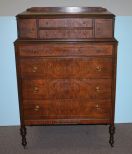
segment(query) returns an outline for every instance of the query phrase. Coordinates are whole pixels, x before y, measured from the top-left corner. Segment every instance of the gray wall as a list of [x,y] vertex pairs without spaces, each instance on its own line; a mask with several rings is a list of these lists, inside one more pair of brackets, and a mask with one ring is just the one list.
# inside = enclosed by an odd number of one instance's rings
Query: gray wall
[[26,8],[34,6],[102,6],[108,8],[111,12],[116,14],[117,15],[123,16],[125,15],[127,16],[132,15],[132,0],[0,0],[0,16],[14,16],[19,13],[26,9]]

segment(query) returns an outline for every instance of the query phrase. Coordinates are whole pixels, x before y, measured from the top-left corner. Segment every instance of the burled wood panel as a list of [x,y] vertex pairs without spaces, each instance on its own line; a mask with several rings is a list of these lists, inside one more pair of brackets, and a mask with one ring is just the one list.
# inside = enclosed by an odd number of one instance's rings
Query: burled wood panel
[[42,43],[36,44],[30,43],[28,44],[19,44],[18,47],[18,51],[21,57],[22,56],[26,56],[24,57],[30,56],[34,57],[35,56],[101,56],[105,55],[106,56],[110,56],[112,55],[113,45],[107,44],[102,44],[94,43],[88,44],[84,43],[72,44],[59,43],[43,44]]
[[93,36],[93,31],[91,30],[39,30],[39,38],[42,39],[78,39],[85,38],[83,39],[92,38]]
[[111,78],[112,76],[112,58],[91,58],[85,57],[87,58],[82,57],[84,58],[52,58],[26,59],[20,59],[21,75],[23,77],[29,77],[33,78],[36,77],[48,79],[51,78],[53,79],[58,78]]
[[57,28],[62,27],[90,27],[94,26],[92,24],[92,19],[82,18],[83,19],[79,18],[67,18],[59,19],[55,18],[57,19],[39,19],[39,27],[57,27],[55,28],[59,27]]
[[113,36],[113,28],[114,24],[113,26],[113,20],[111,19],[96,19],[95,22],[95,38],[112,38]]
[[22,81],[22,95],[23,99],[40,99],[38,100],[45,99],[70,99],[77,98],[99,99],[106,99],[111,98],[111,79],[53,79],[39,79],[33,80],[29,79],[25,79],[23,80]]
[[19,19],[18,21],[19,35],[20,38],[29,38],[30,39],[37,38],[37,30],[36,19]]
[[94,119],[109,118],[111,113],[111,104],[110,100],[93,101],[85,100],[68,99],[58,100],[60,99],[57,99],[53,100],[40,100],[24,101],[24,115],[25,119],[69,119],[74,118],[72,119],[79,118],[89,118]]

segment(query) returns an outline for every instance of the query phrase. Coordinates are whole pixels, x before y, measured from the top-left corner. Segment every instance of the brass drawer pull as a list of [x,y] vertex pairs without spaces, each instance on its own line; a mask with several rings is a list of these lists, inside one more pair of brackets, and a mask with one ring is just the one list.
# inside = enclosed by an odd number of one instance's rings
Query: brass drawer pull
[[38,106],[37,104],[34,109],[34,111],[38,111],[40,108],[39,104]]
[[99,73],[100,72],[102,71],[102,68],[99,66],[97,66],[96,69]]
[[34,72],[36,72],[38,68],[35,66],[34,66],[32,70],[32,72],[36,73]]
[[96,106],[95,106],[97,110],[100,110],[101,109],[99,105],[97,103]]
[[100,91],[100,87],[98,85],[96,88],[96,92],[99,92]]
[[38,87],[34,87],[33,92],[36,93],[40,90],[39,89]]

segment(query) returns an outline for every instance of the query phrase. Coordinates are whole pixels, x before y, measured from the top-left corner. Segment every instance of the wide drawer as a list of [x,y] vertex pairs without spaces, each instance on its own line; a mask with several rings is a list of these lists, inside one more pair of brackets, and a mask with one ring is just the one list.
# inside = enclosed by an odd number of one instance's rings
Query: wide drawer
[[81,29],[83,30],[78,29],[78,30],[75,29],[71,30],[67,29],[69,30],[57,29],[59,30],[39,30],[39,38],[42,39],[84,39],[93,38],[93,31],[91,30]]
[[111,104],[110,100],[92,101],[86,100],[68,99],[56,99],[52,100],[41,100],[23,101],[24,105],[23,104],[24,111],[24,115],[25,119],[82,119],[80,118],[85,119],[109,119],[111,114]]
[[35,78],[35,77],[48,79],[66,78],[111,78],[112,76],[112,58],[90,58],[86,57],[78,58],[69,58],[71,57],[66,58],[60,57],[62,58],[54,58],[50,57],[52,58],[42,58],[24,59],[20,59],[20,64],[21,76],[24,77],[28,77]]
[[39,28],[45,27],[46,29],[46,27],[50,28],[57,27],[55,28],[59,27],[57,28],[63,27],[67,28],[68,27],[93,27],[93,23],[92,19],[82,18],[83,19],[79,18],[66,18],[62,19],[39,19]]
[[29,100],[32,99],[40,99],[38,100],[45,99],[71,99],[78,98],[99,99],[106,99],[111,98],[111,79],[33,79],[35,80],[27,79],[23,79],[22,82],[22,95],[23,99]]
[[99,56],[103,55],[110,56],[112,55],[113,47],[113,45],[109,44],[100,44],[94,43],[90,44],[82,43],[78,44],[74,43],[73,44],[55,43],[48,44],[42,43],[35,44],[33,43],[30,43],[26,44],[19,44],[17,47],[20,56],[28,57],[27,56],[35,57],[38,56]]

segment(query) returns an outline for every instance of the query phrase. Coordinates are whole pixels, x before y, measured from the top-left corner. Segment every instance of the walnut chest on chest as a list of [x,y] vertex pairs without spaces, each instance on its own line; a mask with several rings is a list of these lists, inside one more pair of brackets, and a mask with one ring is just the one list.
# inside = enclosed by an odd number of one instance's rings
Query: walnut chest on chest
[[109,12],[105,8],[97,7],[33,7],[18,15],[17,16],[18,38],[15,42],[16,66],[17,70],[18,88],[20,112],[22,144],[25,147],[27,143],[26,138],[26,126],[31,125],[42,125],[65,124],[110,124],[109,130],[110,134],[109,142],[113,147],[114,139],[113,137],[115,128],[114,125],[115,91],[116,81],[116,76],[117,42],[114,37],[114,28],[115,16]]

